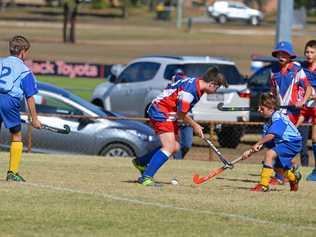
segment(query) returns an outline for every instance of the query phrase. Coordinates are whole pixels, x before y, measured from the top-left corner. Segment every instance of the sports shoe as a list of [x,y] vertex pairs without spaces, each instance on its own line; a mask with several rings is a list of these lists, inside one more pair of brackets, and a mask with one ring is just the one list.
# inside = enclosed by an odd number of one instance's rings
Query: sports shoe
[[21,182],[25,182],[26,181],[22,176],[17,173],[11,172],[13,171],[8,171],[7,174],[6,180],[9,181]]
[[136,159],[133,159],[132,162],[135,168],[139,171],[142,176],[146,168],[146,166],[144,166],[137,164]]
[[266,192],[270,191],[269,187],[263,185],[259,183],[260,184],[258,184],[254,187],[250,189],[250,191],[255,192]]
[[301,180],[302,176],[298,169],[294,168],[292,168],[292,172],[293,172],[296,178],[296,180],[294,181],[289,181],[290,187],[290,191],[296,191],[294,192],[298,191],[299,185],[299,181]]
[[146,177],[140,177],[137,182],[143,185],[144,186],[155,186],[155,183],[152,177],[144,176]]
[[306,178],[307,181],[316,181],[316,168],[313,169],[313,170]]
[[275,177],[271,177],[271,180],[270,178],[269,184],[273,186],[278,185],[284,185],[284,181],[281,180]]

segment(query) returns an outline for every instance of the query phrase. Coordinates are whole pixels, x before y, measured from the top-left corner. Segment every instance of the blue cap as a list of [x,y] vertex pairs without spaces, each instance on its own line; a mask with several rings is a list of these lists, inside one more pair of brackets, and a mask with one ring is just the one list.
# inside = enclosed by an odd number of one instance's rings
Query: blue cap
[[272,56],[275,57],[278,52],[284,52],[288,54],[292,59],[296,58],[296,54],[295,54],[291,43],[286,41],[280,41],[276,46],[272,52]]

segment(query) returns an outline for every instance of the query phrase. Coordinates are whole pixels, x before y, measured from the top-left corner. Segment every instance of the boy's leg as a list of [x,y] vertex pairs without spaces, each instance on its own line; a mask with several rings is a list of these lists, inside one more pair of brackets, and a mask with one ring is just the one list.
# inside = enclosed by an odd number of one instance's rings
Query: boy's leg
[[135,167],[140,173],[142,175],[151,159],[155,153],[159,150],[160,150],[161,147],[159,147],[148,153],[140,157],[138,157],[132,160],[132,162]]
[[251,189],[251,191],[260,192],[264,192],[269,191],[269,186],[270,180],[273,174],[273,162],[274,160],[277,156],[276,152],[273,150],[271,149],[266,152],[263,167],[261,172],[260,181],[255,187]]
[[12,128],[10,128],[11,136],[10,156],[8,173],[7,174],[7,181],[25,181],[23,177],[18,174],[19,169],[21,161],[23,148],[22,137],[20,130],[21,130],[21,126],[19,125]]
[[166,132],[168,133],[163,133],[159,135],[162,144],[162,148],[157,151],[156,152],[153,156],[139,181],[141,183],[146,186],[151,185],[153,184],[153,180],[152,180],[154,176],[159,169],[168,159],[171,154],[176,151],[176,147],[180,145],[176,142],[175,134],[171,132]]
[[306,177],[306,180],[311,181],[316,181],[316,126],[313,120],[312,133],[312,147],[314,159],[314,168],[310,174]]
[[309,161],[309,157],[308,153],[307,144],[309,132],[309,127],[307,126],[299,126],[298,129],[302,137],[302,149],[300,153],[300,158],[302,167],[303,166],[308,166]]

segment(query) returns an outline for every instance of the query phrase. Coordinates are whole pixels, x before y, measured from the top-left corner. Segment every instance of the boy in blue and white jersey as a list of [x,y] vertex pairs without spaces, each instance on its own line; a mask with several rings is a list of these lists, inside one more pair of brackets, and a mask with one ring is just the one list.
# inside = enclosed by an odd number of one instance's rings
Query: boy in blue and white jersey
[[[276,111],[277,104],[277,100],[274,95],[269,93],[261,95],[261,100],[259,108],[259,111],[263,117],[270,119],[264,126],[263,136],[252,148],[252,150],[258,152],[263,144],[268,148],[263,163],[263,167],[261,173],[260,183],[250,190],[252,191],[259,192],[269,191],[269,183],[273,173],[273,167],[275,166],[280,167],[280,169],[283,173],[284,177],[288,178],[290,185],[290,191],[298,191],[298,183],[301,177],[299,172],[292,170],[292,160],[300,151],[302,147],[302,138],[296,127],[285,114],[280,111]],[[251,153],[248,151],[243,154],[247,158]]]
[[21,129],[20,109],[25,97],[32,120],[31,123],[34,128],[41,128],[41,124],[38,119],[36,113],[34,96],[38,91],[35,77],[31,71],[24,63],[24,61],[28,55],[30,47],[29,41],[24,36],[14,36],[9,43],[10,56],[0,59],[0,128],[2,123],[8,128],[11,134],[10,158],[6,181],[20,181],[24,182],[25,180],[18,172],[22,154],[23,147]]

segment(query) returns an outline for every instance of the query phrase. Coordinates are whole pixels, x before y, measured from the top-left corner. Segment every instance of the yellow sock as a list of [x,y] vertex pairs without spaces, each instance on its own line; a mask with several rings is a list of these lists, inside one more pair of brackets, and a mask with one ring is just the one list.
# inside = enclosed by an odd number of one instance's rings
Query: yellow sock
[[22,153],[23,147],[23,143],[21,142],[11,142],[10,153],[9,170],[15,173],[17,173],[19,169]]
[[273,169],[271,168],[263,167],[261,173],[261,179],[260,184],[266,187],[270,186],[269,185],[270,180],[273,174]]
[[288,171],[285,171],[285,175],[288,179],[289,181],[294,182],[296,181],[296,177],[294,173],[290,170],[286,170]]

